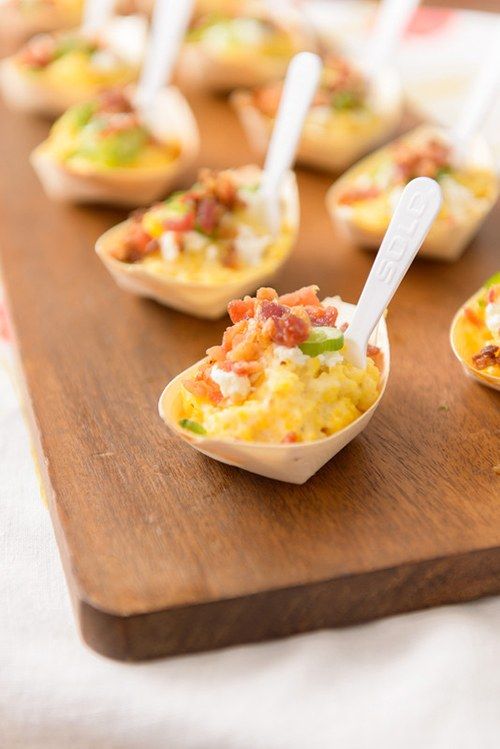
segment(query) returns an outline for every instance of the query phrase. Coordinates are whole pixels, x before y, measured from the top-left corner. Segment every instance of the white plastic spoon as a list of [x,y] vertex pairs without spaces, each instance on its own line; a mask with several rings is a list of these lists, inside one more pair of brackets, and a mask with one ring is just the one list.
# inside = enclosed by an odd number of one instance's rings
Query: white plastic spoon
[[428,233],[441,205],[442,199],[441,189],[436,181],[426,177],[420,177],[410,181],[405,188],[397,205],[359,300],[352,320],[345,335],[344,354],[346,359],[355,366],[363,369],[366,365],[366,354],[369,338],[399,286]]
[[450,131],[450,137],[455,145],[457,155],[461,155],[470,143],[471,139],[478,133],[490,108],[496,103],[495,95],[500,84],[500,31],[496,31],[491,46],[486,55],[477,77],[473,83],[469,94],[462,108],[463,115]]
[[292,166],[305,119],[318,85],[322,69],[321,59],[315,54],[308,52],[301,52],[293,58],[288,68],[280,103],[265,161],[261,185],[259,193],[261,205],[265,208],[267,219],[273,233],[277,233],[280,226],[279,200],[281,183],[284,176]]
[[101,30],[112,17],[115,3],[116,0],[86,0],[85,4],[81,29],[82,33],[87,34],[93,34]]
[[154,99],[157,92],[163,87],[170,83],[172,73],[191,15],[194,0],[156,0],[154,10],[149,43],[143,68],[136,92],[136,104],[142,108],[147,108]]
[[397,45],[408,25],[410,18],[419,4],[419,0],[383,0],[379,7],[373,28],[365,52],[362,56],[362,64],[365,70],[370,74],[382,67],[391,59]]

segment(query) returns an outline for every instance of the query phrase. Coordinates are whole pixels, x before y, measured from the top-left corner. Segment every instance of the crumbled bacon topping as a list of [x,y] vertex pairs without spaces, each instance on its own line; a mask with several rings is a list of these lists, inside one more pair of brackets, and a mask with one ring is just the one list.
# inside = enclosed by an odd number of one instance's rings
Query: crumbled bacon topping
[[126,95],[123,90],[114,88],[116,89],[108,89],[100,92],[97,98],[98,100],[99,111],[110,114],[134,113],[134,107],[130,99]]
[[436,137],[430,137],[425,142],[413,143],[398,141],[392,146],[393,155],[399,179],[403,182],[407,182],[413,178],[422,176],[435,178],[442,169],[449,167],[451,156],[451,149],[449,145]]
[[480,352],[472,357],[473,362],[475,367],[480,370],[484,369],[490,366],[500,365],[500,347],[494,344],[490,344],[482,348]]
[[[230,170],[219,172],[203,168],[199,173],[198,182],[189,190],[184,193],[180,198],[186,209],[184,213],[166,218],[163,222],[164,230],[178,233],[179,249],[182,250],[182,234],[197,229],[210,237],[217,233],[217,239],[231,240],[234,235],[228,227],[220,225],[224,216],[243,204],[238,194],[238,186]],[[141,223],[144,211],[139,215],[131,214],[133,220],[126,243],[130,250],[121,252],[126,262],[134,262],[141,259],[144,255],[143,247],[147,246],[146,238],[153,242],[152,237],[145,231],[141,224],[139,228],[134,223],[137,218]],[[238,266],[238,256],[234,244],[229,241],[221,261],[224,266],[232,268]],[[121,101],[118,91],[115,99],[114,92],[107,92],[104,105],[117,111],[125,97]],[[122,122],[128,115],[122,114],[115,123],[113,119],[106,131],[113,127],[117,130],[122,127],[128,127],[131,123]],[[136,118],[135,112],[131,111],[129,118]]]
[[260,288],[254,298],[248,296],[241,300],[235,300],[229,303],[228,310],[233,325],[227,328],[223,336],[221,345],[213,347],[207,350],[208,361],[199,371],[196,378],[184,383],[186,388],[195,395],[206,398],[215,404],[221,401],[222,395],[218,386],[210,377],[211,368],[215,364],[220,368],[250,377],[253,384],[261,376],[263,368],[263,353],[271,343],[292,348],[299,345],[308,338],[311,327],[315,325],[333,324],[337,320],[338,311],[333,307],[324,307],[318,299],[316,286],[308,286],[290,294],[279,296],[275,290],[270,288]]
[[125,241],[114,249],[113,253],[113,257],[122,262],[131,263],[137,262],[158,249],[158,244],[143,228],[141,223],[142,219],[142,212],[137,212],[131,218],[130,223]]

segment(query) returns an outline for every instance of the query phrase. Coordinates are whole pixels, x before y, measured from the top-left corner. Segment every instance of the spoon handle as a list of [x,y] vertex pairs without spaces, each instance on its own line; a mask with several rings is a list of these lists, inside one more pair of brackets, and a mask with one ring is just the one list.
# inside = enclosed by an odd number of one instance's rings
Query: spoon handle
[[261,189],[263,194],[271,200],[278,195],[283,176],[290,168],[293,162],[298,142],[302,132],[303,124],[318,85],[322,67],[321,60],[315,53],[303,52],[296,55],[289,65],[279,108],[265,162]]
[[144,109],[151,103],[159,89],[169,83],[182,41],[192,13],[193,0],[156,0],[146,57],[136,93],[136,103]]
[[393,56],[395,49],[407,26],[411,17],[419,3],[419,0],[383,0],[378,10],[374,25],[364,58],[368,69],[374,70],[382,66]]
[[463,115],[459,119],[451,134],[459,149],[467,147],[469,141],[481,128],[485,117],[489,110],[497,102],[496,92],[500,82],[500,33],[498,29],[494,33],[491,46],[486,55],[485,60],[482,64],[478,74],[472,85],[470,93],[462,109]]
[[83,19],[81,29],[84,33],[94,33],[102,29],[113,14],[115,0],[86,0],[84,8]]
[[397,205],[363,290],[345,337],[345,357],[354,365],[363,368],[366,364],[366,351],[369,338],[405,275],[428,233],[441,205],[442,199],[441,189],[436,181],[425,177],[420,177],[411,181],[405,188]]

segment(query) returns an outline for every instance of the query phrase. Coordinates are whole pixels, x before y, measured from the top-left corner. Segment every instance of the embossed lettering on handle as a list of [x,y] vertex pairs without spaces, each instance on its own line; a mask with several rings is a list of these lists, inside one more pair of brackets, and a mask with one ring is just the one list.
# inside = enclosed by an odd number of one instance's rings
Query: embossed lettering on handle
[[358,367],[366,366],[366,350],[369,338],[405,275],[428,233],[441,205],[442,197],[441,190],[436,181],[425,177],[420,177],[411,181],[405,188],[397,205],[385,236],[383,240],[360,298],[352,321],[346,334],[345,353],[346,358]]

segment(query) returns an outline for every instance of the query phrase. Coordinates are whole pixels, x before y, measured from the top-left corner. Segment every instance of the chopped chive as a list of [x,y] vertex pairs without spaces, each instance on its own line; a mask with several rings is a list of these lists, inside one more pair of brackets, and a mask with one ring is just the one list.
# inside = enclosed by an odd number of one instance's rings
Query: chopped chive
[[193,432],[197,434],[204,435],[206,434],[206,431],[202,425],[192,420],[186,419],[182,419],[177,423],[183,428]]

